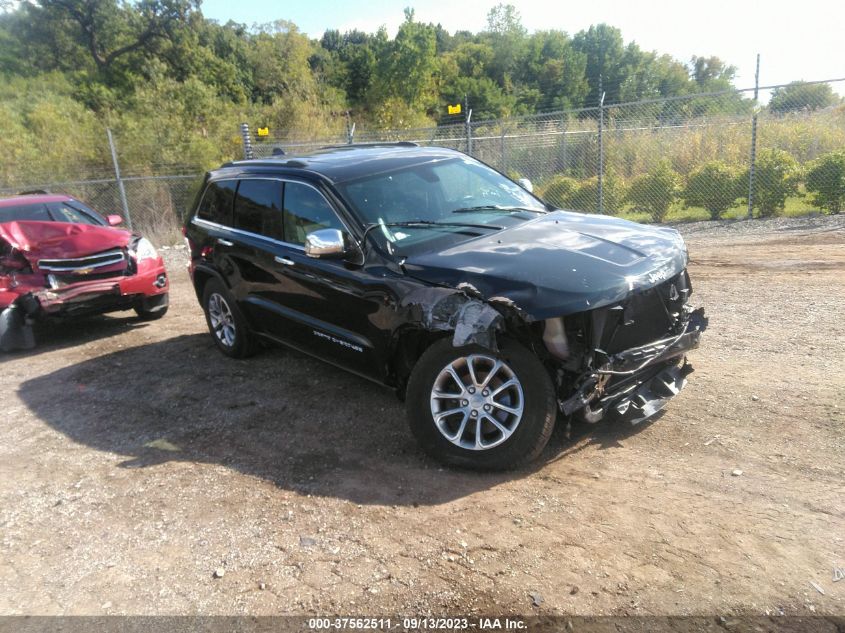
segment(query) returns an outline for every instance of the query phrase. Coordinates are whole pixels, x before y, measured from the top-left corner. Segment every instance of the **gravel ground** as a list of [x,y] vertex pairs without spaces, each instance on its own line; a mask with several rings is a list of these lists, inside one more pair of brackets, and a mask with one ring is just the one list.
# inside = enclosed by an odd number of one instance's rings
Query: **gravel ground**
[[526,614],[845,614],[845,582],[833,583],[833,566],[845,568],[845,431],[845,217],[683,224],[689,243],[695,302],[705,305],[711,318],[688,387],[658,420],[635,427],[604,424],[558,428],[540,462],[509,474],[479,474],[441,468],[421,455],[407,429],[402,406],[390,392],[297,353],[273,348],[248,361],[229,361],[214,349],[184,269],[184,252],[166,250],[173,279],[172,308],[163,320],[143,325],[126,316],[101,317],[39,332],[41,344],[34,352],[4,356],[0,380],[6,412],[0,427],[0,614]]

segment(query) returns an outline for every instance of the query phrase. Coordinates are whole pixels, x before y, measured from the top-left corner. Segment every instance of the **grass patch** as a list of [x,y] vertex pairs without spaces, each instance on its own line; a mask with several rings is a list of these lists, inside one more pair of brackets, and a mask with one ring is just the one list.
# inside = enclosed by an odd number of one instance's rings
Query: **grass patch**
[[[678,201],[672,205],[666,220],[667,223],[679,223],[705,221],[710,220],[710,215],[706,209],[699,207],[684,208],[682,202]],[[820,213],[819,209],[812,206],[808,197],[803,195],[787,198],[784,209],[777,217],[801,217]],[[635,211],[626,206],[616,216],[621,218],[641,223],[654,223],[651,217],[647,212]],[[733,220],[747,218],[747,204],[739,204],[727,210],[721,218]],[[759,217],[755,211],[755,218]]]

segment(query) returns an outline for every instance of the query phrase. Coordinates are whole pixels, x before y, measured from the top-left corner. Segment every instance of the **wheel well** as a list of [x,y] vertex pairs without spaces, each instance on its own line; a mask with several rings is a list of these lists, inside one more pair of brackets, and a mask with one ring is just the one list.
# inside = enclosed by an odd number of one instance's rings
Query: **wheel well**
[[[444,338],[450,338],[454,335],[454,331],[431,331],[414,327],[409,327],[400,332],[396,337],[387,373],[389,383],[396,387],[398,395],[403,398],[406,384],[418,360],[431,345]],[[515,323],[507,323],[504,331],[501,335],[516,341],[531,351],[542,360],[546,354],[545,349],[540,341],[541,329],[522,323],[517,327]],[[547,367],[550,377],[555,380],[555,372]]]
[[398,334],[394,344],[388,371],[389,380],[396,386],[398,395],[403,398],[406,385],[416,363],[426,350],[434,343],[443,338],[452,336],[452,332],[444,331],[434,332],[412,327],[403,330]]
[[196,269],[193,278],[194,288],[198,299],[201,303],[203,297],[204,287],[210,278],[214,278],[213,274],[202,269]]

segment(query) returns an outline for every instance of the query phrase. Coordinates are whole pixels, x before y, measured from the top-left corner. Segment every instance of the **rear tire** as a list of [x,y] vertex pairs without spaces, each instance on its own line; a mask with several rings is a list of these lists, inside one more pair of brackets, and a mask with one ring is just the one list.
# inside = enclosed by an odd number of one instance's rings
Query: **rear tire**
[[513,341],[505,341],[498,353],[475,345],[455,348],[449,339],[442,339],[427,349],[415,366],[408,382],[406,408],[411,430],[425,452],[445,464],[483,470],[502,470],[513,469],[538,457],[548,442],[555,424],[557,409],[554,387],[544,366],[528,349]]
[[232,296],[222,283],[215,279],[210,279],[205,285],[203,290],[202,305],[208,327],[217,348],[224,354],[232,358],[245,358],[254,354],[257,350],[256,338],[249,329],[246,319]]

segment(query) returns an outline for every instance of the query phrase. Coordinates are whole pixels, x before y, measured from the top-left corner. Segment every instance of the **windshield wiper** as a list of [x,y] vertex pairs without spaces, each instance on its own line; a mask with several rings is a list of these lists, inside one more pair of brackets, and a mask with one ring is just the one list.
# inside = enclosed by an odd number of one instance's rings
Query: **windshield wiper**
[[491,204],[487,205],[482,205],[458,208],[453,210],[452,213],[468,213],[484,211],[505,212],[505,213],[520,212],[524,211],[542,214],[547,213],[547,211],[523,207],[496,205]]
[[395,227],[434,226],[476,228],[501,230],[505,227],[495,225],[476,223],[469,223],[445,221],[421,220],[411,220],[407,221],[391,222],[380,224],[378,226]]
[[486,224],[425,220],[415,220],[391,222],[379,222],[370,224],[366,226],[362,240],[374,229],[382,227],[389,228],[413,228],[417,227],[428,228],[435,228],[439,227],[450,228],[474,228],[496,230],[504,230],[502,226]]

